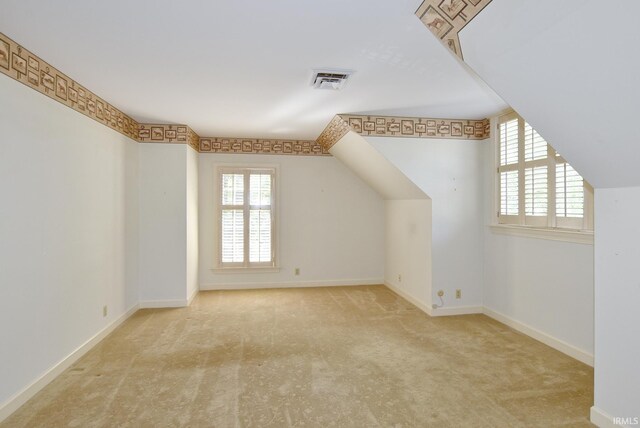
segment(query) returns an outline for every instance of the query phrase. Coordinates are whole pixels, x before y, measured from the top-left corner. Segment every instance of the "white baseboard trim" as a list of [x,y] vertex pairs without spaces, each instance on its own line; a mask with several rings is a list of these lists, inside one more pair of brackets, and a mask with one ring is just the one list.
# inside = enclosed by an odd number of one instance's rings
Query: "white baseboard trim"
[[395,286],[386,281],[384,285],[429,315],[434,317],[441,316],[450,316],[482,313],[496,320],[561,352],[571,357],[592,367],[594,364],[594,359],[593,355],[559,339],[507,316],[483,306],[474,306],[446,307],[434,309]]
[[432,308],[427,304],[415,298],[404,291],[386,281],[385,280],[384,285],[392,291],[411,303],[427,314],[427,315],[432,316]]
[[614,424],[613,417],[607,414],[600,409],[592,405],[590,412],[590,421],[594,424],[600,428],[619,428],[621,425]]
[[446,307],[434,308],[431,315],[435,317],[440,316],[454,316],[461,315],[480,314],[484,313],[484,307],[480,306],[456,306],[452,307]]
[[308,281],[282,282],[258,282],[238,283],[216,284],[200,284],[200,291],[227,290],[239,290],[258,289],[281,288],[298,288],[321,287],[344,286],[377,285],[385,283],[382,278],[369,278],[367,279],[330,280]]
[[187,300],[187,306],[190,306],[193,301],[197,295],[199,291],[199,290],[197,287],[192,293]]
[[140,301],[140,309],[161,308],[174,308],[187,307],[190,303],[188,299],[178,299],[174,300],[158,300]]
[[139,305],[136,304],[122,315],[105,327],[67,356],[44,373],[32,383],[0,405],[0,422],[7,418],[54,379],[61,374],[121,324],[134,314],[139,309]]
[[470,314],[482,314],[484,308],[481,306],[468,306],[450,307],[434,308],[428,305],[388,282],[385,282],[384,285],[397,294],[417,307],[430,316],[434,317],[445,316],[467,315]]
[[575,359],[593,367],[594,363],[594,359],[593,355],[574,346],[528,325],[486,307],[484,307],[484,314],[516,330],[541,342]]

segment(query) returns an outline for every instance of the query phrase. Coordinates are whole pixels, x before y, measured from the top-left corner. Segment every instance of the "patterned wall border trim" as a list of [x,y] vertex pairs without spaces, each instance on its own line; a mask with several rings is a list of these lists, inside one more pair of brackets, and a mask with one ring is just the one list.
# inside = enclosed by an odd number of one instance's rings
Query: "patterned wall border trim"
[[421,5],[416,12],[417,16],[426,27],[447,47],[462,60],[463,58],[459,37],[460,31],[492,1],[490,0],[425,0]]
[[[232,138],[200,138],[189,126],[181,124],[141,124],[136,121],[46,62],[0,32],[0,72],[116,131],[138,142],[187,144],[196,151],[209,153],[270,154],[317,156],[330,156],[329,149],[351,130],[363,135],[405,137],[474,139],[486,139],[489,134],[489,120],[436,119],[401,117],[351,115],[336,115],[315,141]],[[448,4],[459,8],[456,17],[461,16],[467,6],[461,6],[454,0],[445,0],[438,5]],[[472,0],[467,0],[477,7],[488,4],[491,0],[479,0],[475,5]],[[431,2],[427,0],[420,8]]]
[[317,141],[263,139],[229,138],[208,137],[200,139],[199,152],[204,153],[250,154],[273,154],[282,155],[321,156],[331,156],[329,152],[322,147]]
[[173,125],[163,124],[139,124],[137,140],[142,143],[168,143],[187,144],[196,150],[199,150],[199,144],[200,138],[189,126],[180,124]]
[[351,130],[348,122],[343,119],[340,115],[336,115],[329,123],[317,139],[316,141],[326,152]]
[[0,32],[0,72],[51,98],[128,137],[137,140],[138,134],[138,123],[133,119],[111,105],[95,94],[11,39]]
[[406,117],[351,115],[344,114],[339,116],[354,132],[367,136],[382,136],[416,138],[432,138],[478,140],[488,139],[490,135],[490,125],[488,119],[477,120],[457,119],[445,119]]

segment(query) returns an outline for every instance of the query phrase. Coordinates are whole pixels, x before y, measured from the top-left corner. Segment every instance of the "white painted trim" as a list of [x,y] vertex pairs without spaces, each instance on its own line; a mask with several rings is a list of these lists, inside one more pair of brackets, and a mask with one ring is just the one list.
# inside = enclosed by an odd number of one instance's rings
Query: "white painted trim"
[[158,300],[140,301],[140,309],[157,308],[173,308],[188,307],[189,303],[188,299],[178,299],[174,300]]
[[500,313],[483,306],[468,306],[454,307],[432,308],[400,289],[386,281],[385,286],[417,307],[430,316],[434,317],[441,316],[451,316],[482,313],[497,321],[547,345],[571,357],[592,367],[594,364],[594,355],[587,352],[559,339]]
[[187,301],[187,306],[190,306],[195,298],[199,292],[199,289],[196,288],[189,297]]
[[319,287],[342,286],[376,285],[383,284],[383,280],[379,278],[374,278],[370,279],[329,280],[311,281],[279,282],[261,282],[239,283],[213,284],[200,284],[200,291],[225,290],[267,289],[272,288],[296,288]]
[[491,309],[484,307],[484,314],[510,327],[547,345],[575,359],[593,367],[594,363],[594,356],[591,354],[568,343],[554,337],[537,329]]
[[210,268],[210,270],[216,274],[255,274],[272,273],[276,273],[280,272],[281,268],[279,267],[242,267],[234,268],[225,267],[221,268]]
[[415,298],[404,291],[398,288],[390,283],[385,281],[384,285],[396,294],[408,301],[431,317],[432,315],[432,308],[428,305],[416,298]]
[[594,424],[600,428],[617,428],[621,426],[613,423],[613,417],[607,414],[600,409],[592,405],[590,412],[590,421]]
[[[280,181],[280,163],[248,163],[244,164],[232,163],[213,163],[214,182],[213,190],[215,227],[214,232],[214,258],[213,262],[214,266],[211,270],[217,273],[246,273],[255,269],[255,273],[279,272],[280,251],[279,246],[279,235],[280,225],[279,221]],[[221,200],[221,193],[222,173],[231,173],[250,174],[249,170],[271,170],[272,182],[271,202],[270,209],[272,220],[271,224],[272,266],[231,266],[223,267],[221,257],[222,252],[221,231],[221,213],[222,209]],[[242,204],[244,215],[248,217],[249,197],[248,187],[250,182],[246,179],[245,186],[245,199]],[[245,241],[245,263],[249,261],[248,228],[248,223],[245,223],[244,237]]]
[[489,226],[490,230],[496,234],[542,239],[590,245],[593,245],[594,239],[594,235],[592,231],[583,231],[562,229],[546,228],[539,228],[527,226],[500,224]]
[[484,313],[484,308],[481,306],[456,306],[452,307],[448,307],[432,308],[432,317],[445,316],[455,316],[459,315],[480,314]]
[[481,306],[469,306],[449,307],[433,308],[390,283],[385,281],[384,285],[392,291],[411,303],[430,316],[434,317],[443,316],[452,316],[472,314],[482,314],[484,308]]
[[109,324],[59,362],[50,368],[32,383],[0,405],[0,423],[19,408],[84,355],[131,316],[139,309],[139,305],[136,304],[122,315]]

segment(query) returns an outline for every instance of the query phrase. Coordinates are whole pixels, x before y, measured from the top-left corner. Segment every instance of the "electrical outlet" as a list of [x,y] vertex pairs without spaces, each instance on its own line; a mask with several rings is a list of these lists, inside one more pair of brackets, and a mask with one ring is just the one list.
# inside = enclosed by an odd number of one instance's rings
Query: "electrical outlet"
[[108,313],[108,306],[104,305],[106,306],[103,306],[103,317],[107,317]]
[[402,275],[400,274],[398,274],[398,282],[401,282],[402,280]]
[[294,273],[296,276],[300,275],[300,268],[295,268]]
[[444,292],[443,290],[439,290],[437,294],[439,296],[437,297],[442,297],[444,296]]
[[456,293],[455,295],[456,299],[461,299],[462,295],[462,293],[461,289],[456,289]]

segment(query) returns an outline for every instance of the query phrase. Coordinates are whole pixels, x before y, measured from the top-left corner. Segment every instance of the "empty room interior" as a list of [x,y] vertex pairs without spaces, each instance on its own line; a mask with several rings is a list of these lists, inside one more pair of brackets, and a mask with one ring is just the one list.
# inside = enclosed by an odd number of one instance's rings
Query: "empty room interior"
[[640,113],[639,2],[624,0],[608,11],[596,0],[532,1],[494,0],[150,1],[1,0],[0,9],[0,427],[467,427],[640,426],[640,131],[633,116]]

